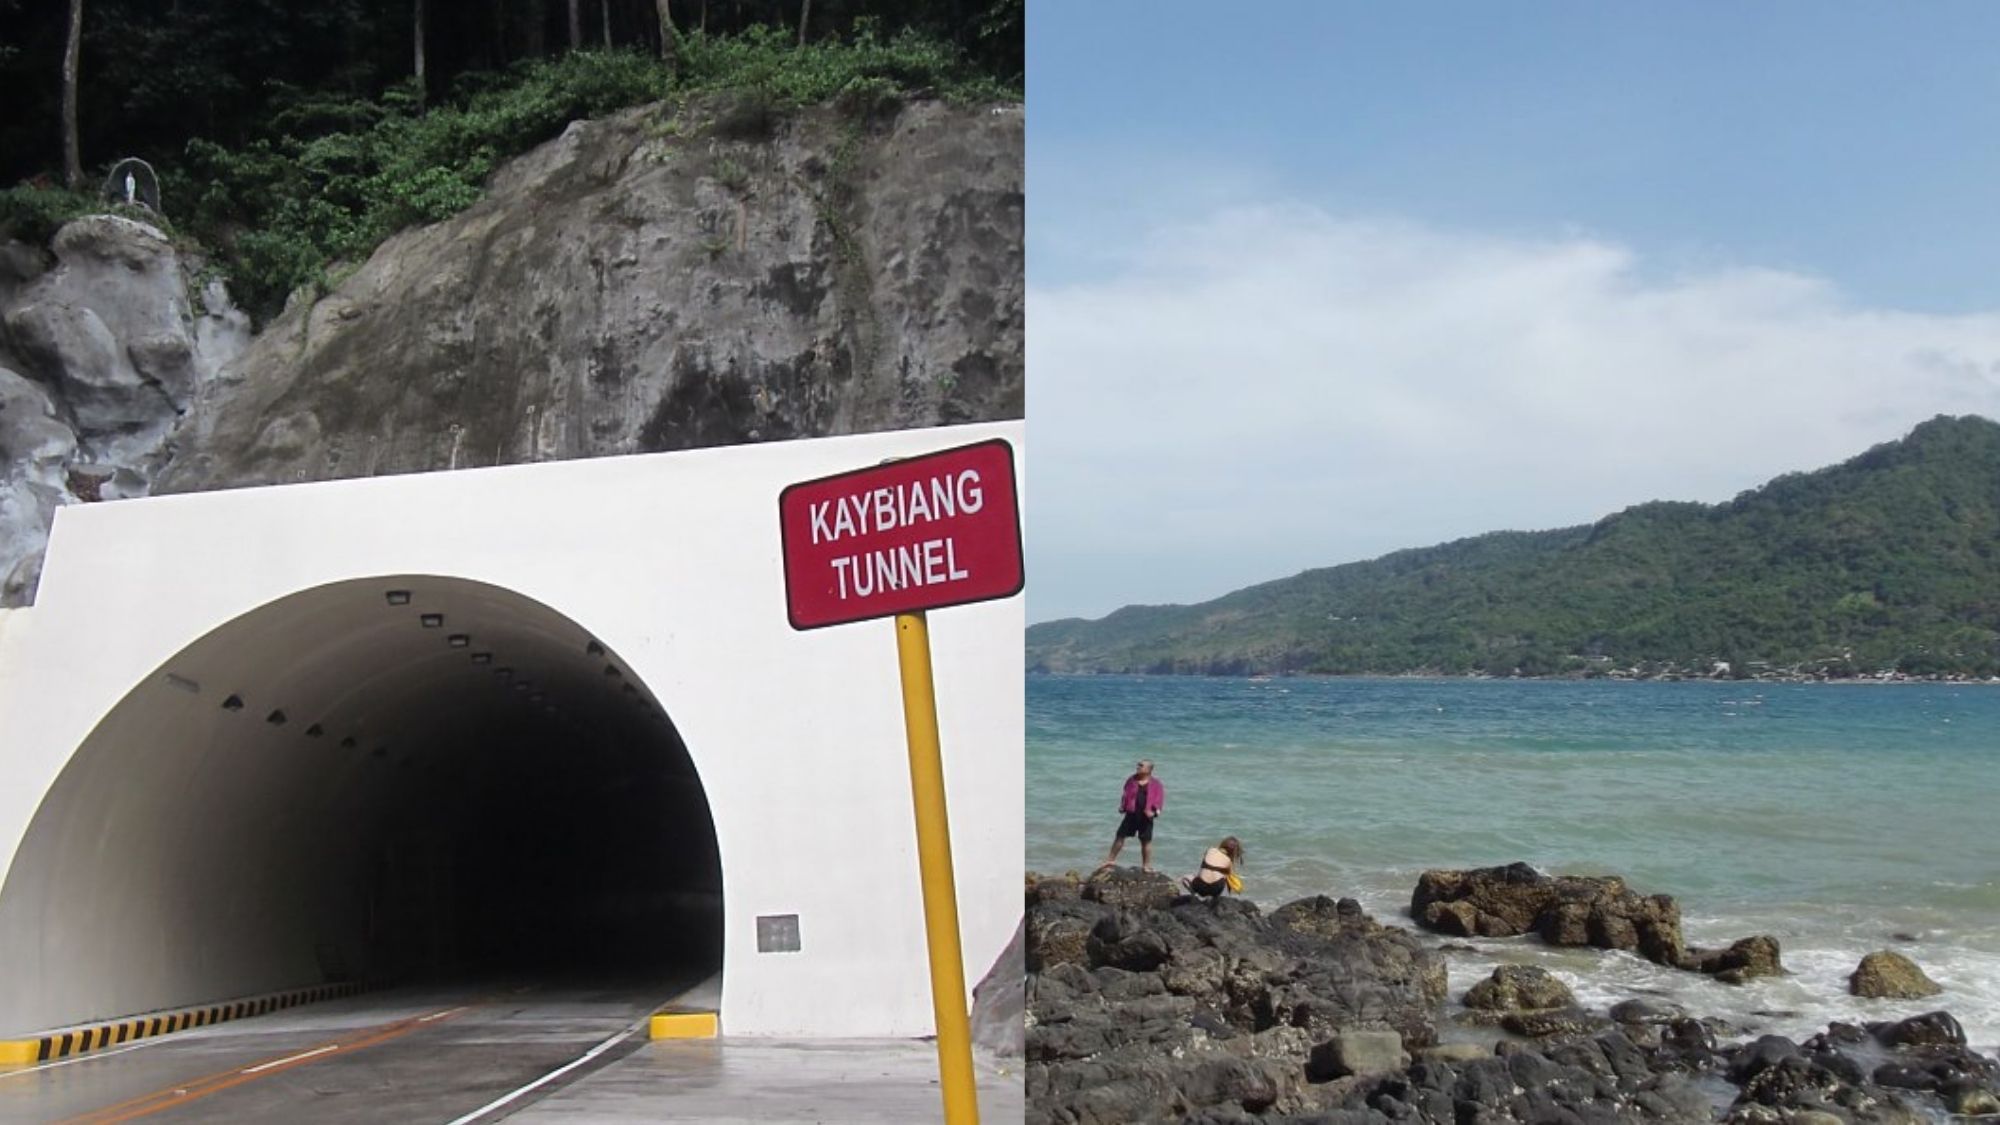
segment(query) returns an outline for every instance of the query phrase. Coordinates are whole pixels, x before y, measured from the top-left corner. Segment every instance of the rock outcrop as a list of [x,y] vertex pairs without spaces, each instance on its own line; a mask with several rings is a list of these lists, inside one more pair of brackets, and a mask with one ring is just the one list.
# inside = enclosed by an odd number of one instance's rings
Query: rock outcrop
[[1766,936],[1747,937],[1722,950],[1690,949],[1683,937],[1678,903],[1668,895],[1640,896],[1619,877],[1549,876],[1524,863],[1489,868],[1425,871],[1413,893],[1410,914],[1425,929],[1457,936],[1508,937],[1534,932],[1551,945],[1592,947],[1634,952],[1655,963],[1707,973],[1729,983],[1783,972],[1776,939]]
[[[1304,1093],[1314,1077],[1334,1077],[1404,1065],[1407,1052],[1435,1043],[1434,1013],[1446,994],[1444,965],[1408,932],[1380,925],[1351,900],[1307,899],[1265,913],[1241,900],[1206,901],[1178,895],[1165,906],[1120,906],[1083,897],[1074,879],[1030,879],[1028,898],[1028,1086],[1032,1120],[1093,1121],[1159,1120],[1224,1105],[1247,1111],[1305,1108]],[[1144,882],[1112,879],[1098,886]]]
[[497,171],[483,200],[451,220],[398,234],[320,301],[296,300],[200,398],[160,488],[175,491],[633,453],[1017,417],[1023,413],[1023,120],[1019,106],[960,107],[916,101],[885,119],[860,120],[831,107],[750,122],[725,99],[675,107],[649,106],[582,123]]
[[[2000,1111],[2000,1062],[1968,1049],[1962,1027],[1946,1012],[1860,1026],[1836,1023],[1801,1043],[1779,1036],[1727,1043],[1737,1032],[1720,1020],[1691,1018],[1676,1005],[1639,997],[1614,1005],[1609,1016],[1579,1008],[1566,986],[1538,970],[1506,966],[1472,988],[1469,998],[1505,1015],[1499,1044],[1434,1044],[1433,1018],[1445,996],[1445,964],[1409,933],[1376,923],[1353,900],[1305,899],[1265,913],[1249,902],[1176,899],[1166,906],[1121,906],[1087,897],[1092,884],[1137,888],[1148,882],[1135,871],[1124,877],[1028,879],[1027,1121],[1071,1125],[1141,1121],[1334,1123],[1729,1122],[1744,1125],[1899,1125]],[[1769,952],[1753,939],[1724,951],[1748,967]]]
[[255,338],[222,289],[156,228],[125,216],[92,216],[64,226],[49,249],[0,242],[0,606],[31,601],[54,508],[92,499],[664,450],[1021,417],[1023,410],[1023,118],[1019,105],[968,107],[923,100],[864,117],[832,106],[783,115],[745,113],[723,97],[588,120],[498,170],[483,200],[452,220],[396,234],[365,261],[335,268],[329,293],[302,292]]
[[47,252],[17,243],[0,244],[0,606],[31,601],[54,509],[62,504],[143,494],[167,457],[167,440],[203,384],[242,351],[249,337],[247,317],[230,306],[221,285],[201,280],[202,263],[186,258],[159,229],[127,217],[96,214],[62,226]]

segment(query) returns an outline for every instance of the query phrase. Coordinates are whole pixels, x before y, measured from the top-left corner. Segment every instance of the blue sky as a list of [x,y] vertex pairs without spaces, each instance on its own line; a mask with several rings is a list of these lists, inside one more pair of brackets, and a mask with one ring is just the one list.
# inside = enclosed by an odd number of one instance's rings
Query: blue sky
[[1128,602],[1197,601],[1261,579],[1498,528],[1560,526],[1653,498],[1720,500],[1780,472],[1835,462],[1935,414],[2000,411],[2000,4],[1056,3],[1029,3],[1029,213],[1030,620],[1099,615]]

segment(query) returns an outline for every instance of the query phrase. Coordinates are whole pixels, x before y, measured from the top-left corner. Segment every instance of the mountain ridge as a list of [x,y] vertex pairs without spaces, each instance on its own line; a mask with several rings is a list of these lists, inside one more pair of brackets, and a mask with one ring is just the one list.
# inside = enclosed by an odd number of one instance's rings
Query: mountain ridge
[[1584,525],[1540,531],[1498,531],[1259,583],[1195,605],[1124,607],[1094,622],[1070,617],[1029,627],[1026,648],[1031,671],[1210,674],[1689,675],[1849,676],[1882,674],[1980,676],[2000,674],[2000,424],[1980,416],[1939,416],[1835,466],[1781,475],[1722,504],[1652,500]]

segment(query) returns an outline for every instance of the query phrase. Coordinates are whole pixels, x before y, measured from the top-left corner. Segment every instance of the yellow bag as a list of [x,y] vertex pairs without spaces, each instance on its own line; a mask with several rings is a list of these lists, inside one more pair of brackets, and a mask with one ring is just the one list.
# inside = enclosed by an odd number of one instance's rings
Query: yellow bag
[[1243,888],[1243,884],[1239,875],[1232,869],[1226,873],[1226,880],[1229,892],[1237,894],[1241,894]]

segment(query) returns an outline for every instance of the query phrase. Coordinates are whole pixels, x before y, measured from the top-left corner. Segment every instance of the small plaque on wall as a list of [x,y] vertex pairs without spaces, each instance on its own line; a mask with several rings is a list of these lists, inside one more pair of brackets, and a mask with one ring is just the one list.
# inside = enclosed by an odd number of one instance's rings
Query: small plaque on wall
[[796,914],[757,916],[757,948],[760,953],[773,952],[796,952],[801,950],[799,918]]

